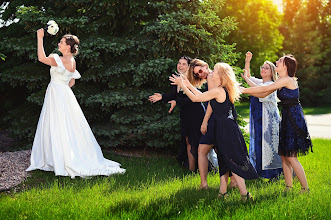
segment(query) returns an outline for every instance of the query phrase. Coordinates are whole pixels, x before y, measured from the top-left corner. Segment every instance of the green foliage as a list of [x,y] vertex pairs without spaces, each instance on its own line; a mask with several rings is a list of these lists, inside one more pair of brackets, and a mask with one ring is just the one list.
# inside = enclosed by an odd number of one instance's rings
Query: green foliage
[[300,99],[304,105],[314,106],[330,104],[331,87],[329,85],[331,78],[331,62],[330,58],[331,54],[331,20],[330,1],[314,0],[303,1],[293,5],[291,1],[285,0],[285,15],[288,14],[284,20],[280,30],[281,30],[285,37],[284,46],[285,52],[293,54],[298,61],[298,70],[296,74],[299,80],[300,88]]
[[220,10],[219,15],[221,17],[229,16],[234,17],[237,24],[236,30],[232,31],[229,35],[225,37],[226,42],[232,44],[236,44],[236,52],[239,52],[241,55],[240,59],[235,63],[237,67],[244,68],[246,51],[250,51],[254,54],[251,63],[252,72],[256,74],[259,78],[259,67],[267,60],[274,62],[277,57],[277,53],[282,48],[283,38],[278,29],[281,22],[282,17],[278,11],[277,8],[271,0],[243,0],[239,1],[235,0],[227,0],[225,6]]
[[178,110],[171,114],[167,111],[169,106],[164,103],[150,104],[147,97],[155,92],[166,92],[170,85],[168,77],[175,69],[177,58],[184,54],[193,57],[198,57],[212,64],[222,60],[233,64],[238,56],[234,51],[234,45],[225,43],[224,39],[235,27],[233,19],[226,15],[222,20],[217,16],[217,12],[223,4],[224,0],[198,1],[174,0],[156,1],[138,0],[120,1],[88,0],[64,1],[60,0],[48,1],[13,0],[2,13],[2,20],[9,21],[19,18],[19,21],[8,26],[1,27],[0,36],[2,40],[0,44],[1,52],[8,56],[0,65],[0,91],[6,94],[0,113],[2,126],[8,127],[17,136],[32,142],[45,91],[49,80],[49,67],[37,61],[36,44],[36,30],[45,26],[48,20],[54,20],[59,24],[60,30],[56,37],[45,34],[44,45],[46,54],[56,53],[56,46],[63,34],[70,33],[77,35],[80,39],[80,52],[77,57],[77,69],[82,75],[81,79],[77,80],[73,90],[94,133],[103,147],[126,146],[144,146],[164,148],[177,148],[180,136]]

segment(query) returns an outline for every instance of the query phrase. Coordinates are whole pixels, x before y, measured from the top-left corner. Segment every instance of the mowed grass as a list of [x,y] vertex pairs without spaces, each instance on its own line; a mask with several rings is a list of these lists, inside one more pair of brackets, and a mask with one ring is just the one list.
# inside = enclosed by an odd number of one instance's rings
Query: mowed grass
[[35,171],[21,187],[22,191],[0,194],[0,219],[178,219],[312,219],[330,219],[331,213],[330,209],[331,195],[330,191],[331,185],[331,169],[330,165],[331,145],[331,140],[319,139],[313,139],[314,153],[298,158],[305,169],[311,193],[300,195],[300,184],[295,177],[293,192],[285,195],[283,191],[285,184],[283,177],[276,181],[268,182],[262,179],[246,181],[248,189],[254,197],[254,201],[246,203],[240,201],[240,195],[238,190],[229,191],[230,197],[225,201],[217,199],[219,184],[219,174],[209,174],[208,179],[210,189],[205,191],[198,191],[200,179],[198,174],[188,172],[180,167],[174,158],[167,156],[159,156],[140,158],[132,158],[109,154],[104,155],[121,163],[127,170],[124,175],[116,175],[108,177],[99,176],[88,179],[64,177],[55,177],[52,172]]

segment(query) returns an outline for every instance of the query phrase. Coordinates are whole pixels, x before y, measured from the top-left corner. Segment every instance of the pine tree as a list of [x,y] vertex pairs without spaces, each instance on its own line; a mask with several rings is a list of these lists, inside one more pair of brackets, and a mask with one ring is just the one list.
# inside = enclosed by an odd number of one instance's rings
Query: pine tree
[[177,148],[179,140],[179,122],[178,109],[172,114],[167,113],[168,106],[162,103],[152,104],[148,102],[148,96],[156,92],[166,91],[170,85],[168,77],[174,70],[178,58],[183,54],[203,59],[212,64],[220,60],[233,63],[237,57],[233,45],[224,44],[224,38],[235,26],[231,18],[227,17],[222,20],[215,14],[223,4],[223,0],[200,1],[170,0],[161,1],[131,0],[122,1],[118,0],[107,1],[99,0],[94,1],[86,0],[24,1],[12,0],[2,15],[2,20],[11,20],[18,18],[18,22],[1,28],[0,36],[3,40],[0,44],[1,52],[7,56],[6,61],[0,61],[0,81],[5,104],[1,112],[4,119],[3,126],[8,126],[18,138],[27,139],[31,143],[35,130],[43,101],[45,90],[50,79],[49,68],[37,61],[35,30],[45,25],[48,20],[54,20],[59,24],[60,30],[56,37],[46,36],[44,42],[46,54],[55,53],[57,44],[63,34],[69,33],[77,35],[81,40],[80,53],[76,58],[77,69],[82,75],[81,79],[77,80],[73,90],[93,131],[102,147],[129,146],[143,146],[165,148]]

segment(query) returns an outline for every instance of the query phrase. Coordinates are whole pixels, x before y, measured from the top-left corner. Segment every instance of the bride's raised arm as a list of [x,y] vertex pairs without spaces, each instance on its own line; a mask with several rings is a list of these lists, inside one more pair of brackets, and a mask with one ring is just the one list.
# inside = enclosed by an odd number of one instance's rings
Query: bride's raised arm
[[57,65],[54,58],[50,57],[46,57],[43,45],[44,29],[42,28],[37,30],[37,46],[38,60],[43,63],[47,65],[53,66],[57,66]]

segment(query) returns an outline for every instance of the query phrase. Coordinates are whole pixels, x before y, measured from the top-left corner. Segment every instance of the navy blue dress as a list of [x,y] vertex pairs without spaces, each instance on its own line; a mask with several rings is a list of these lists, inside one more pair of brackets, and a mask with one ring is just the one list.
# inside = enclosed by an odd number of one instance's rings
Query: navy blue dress
[[215,142],[217,150],[218,159],[220,176],[224,175],[229,171],[234,173],[243,178],[248,180],[253,179],[257,179],[258,175],[255,169],[252,165],[249,159],[245,141],[236,120],[237,114],[233,104],[229,99],[228,93],[225,88],[226,95],[226,99],[222,104],[213,99],[210,102],[214,113],[215,119]]
[[207,130],[206,134],[204,136],[202,133],[200,140],[200,144],[214,145],[215,143],[215,133],[214,135],[215,120],[214,113],[212,113],[208,121]]
[[177,158],[180,164],[187,168],[188,168],[188,157],[187,153],[186,136],[191,146],[191,154],[195,157],[196,163],[196,170],[198,167],[198,147],[200,142],[200,138],[202,134],[200,130],[203,120],[205,113],[205,108],[201,102],[192,102],[188,97],[188,96],[181,91],[177,92],[177,86],[172,85],[170,93],[162,94],[162,101],[167,102],[171,100],[175,100],[177,105],[180,109],[180,126],[181,138],[180,149]]
[[281,104],[282,108],[281,113],[282,118],[281,119],[279,143],[279,147],[278,151],[279,155],[288,156],[297,156],[306,155],[309,151],[313,152],[312,149],[312,143],[308,131],[302,108],[299,101],[299,88],[293,90],[283,87],[277,91],[277,97],[281,100]]
[[250,155],[250,160],[252,164],[255,168],[259,176],[261,177],[270,179],[278,176],[283,172],[282,168],[263,170],[262,169],[262,102],[259,101],[259,98],[252,96],[250,96],[250,151],[249,153]]

